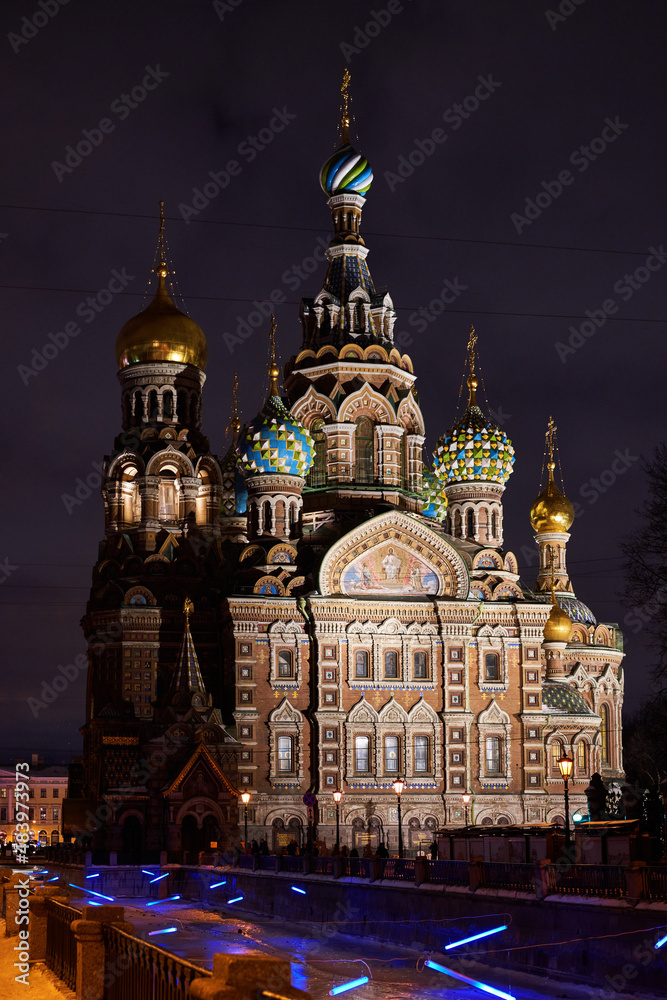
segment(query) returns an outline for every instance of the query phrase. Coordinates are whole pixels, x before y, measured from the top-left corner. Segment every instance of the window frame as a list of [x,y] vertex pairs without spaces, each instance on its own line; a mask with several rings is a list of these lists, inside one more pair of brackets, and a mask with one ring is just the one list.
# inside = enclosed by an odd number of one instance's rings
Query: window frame
[[[279,648],[276,653],[277,677],[280,679],[293,679],[295,675],[294,672],[294,655],[292,650],[287,648]],[[288,666],[289,672],[282,670],[286,662]],[[283,658],[288,658],[287,661]]]
[[[428,652],[422,649],[413,650],[412,663],[412,674],[413,680],[430,680],[429,667],[429,659]],[[423,665],[424,673],[420,675],[417,671],[417,657],[423,657]]]
[[295,774],[294,761],[294,737],[288,734],[278,734],[276,742],[277,754],[277,774]]
[[[485,777],[493,777],[504,776],[503,759],[503,738],[499,735],[486,735],[484,739],[484,751]],[[497,767],[493,767],[492,764],[496,759],[497,752]],[[493,744],[497,750],[490,753]]]
[[[428,736],[424,734],[418,734],[414,736],[413,749],[413,772],[416,774],[426,774],[430,773],[431,767],[430,741]],[[418,764],[422,755],[418,750],[425,749],[425,756],[423,756],[424,767],[419,767]]]
[[[399,678],[399,653],[393,649],[384,651],[383,662],[384,679],[393,680]],[[388,670],[388,664],[387,662],[390,657],[394,658],[393,668],[395,672],[391,674]]]
[[[400,752],[401,744],[400,737],[393,734],[384,736],[383,755],[384,774],[398,775],[400,772],[399,763],[400,765]],[[390,752],[389,744],[391,740],[392,745],[391,749],[395,751],[394,767],[390,767]]]
[[[493,683],[501,681],[501,674],[500,657],[498,653],[494,651],[487,651],[484,655],[484,683]],[[490,668],[489,660],[493,660],[493,675],[492,677],[489,672]]]
[[[366,734],[358,734],[354,736],[353,754],[354,752],[354,770],[355,774],[367,774],[371,773],[371,737]],[[364,756],[364,752],[361,745],[362,741],[365,741],[365,754],[366,768],[359,768],[359,762]]]
[[[366,649],[356,649],[354,655],[354,680],[366,680],[370,679],[370,651]],[[363,674],[359,673],[360,665],[360,658],[363,658],[364,668],[365,672]]]

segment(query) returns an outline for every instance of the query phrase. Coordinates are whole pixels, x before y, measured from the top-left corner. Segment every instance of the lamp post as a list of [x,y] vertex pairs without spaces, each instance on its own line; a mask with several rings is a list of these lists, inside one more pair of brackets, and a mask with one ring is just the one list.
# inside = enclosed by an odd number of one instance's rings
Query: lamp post
[[392,785],[393,789],[397,796],[398,818],[398,852],[399,858],[403,858],[403,840],[402,831],[401,808],[401,794],[404,788],[404,783],[401,779],[397,779]]
[[561,775],[564,781],[564,795],[565,817],[565,845],[567,849],[570,845],[571,840],[570,833],[569,806],[569,793],[568,782],[572,775],[573,769],[573,761],[565,752],[558,762]]
[[244,805],[244,846],[247,851],[248,839],[248,804],[250,800],[250,795],[248,792],[244,792],[241,796],[241,799]]
[[333,791],[333,796],[336,806],[336,847],[338,850],[339,846],[340,823],[339,820],[340,818],[339,813],[340,803],[342,796],[341,790]]
[[462,799],[465,809],[465,826],[468,827],[469,823],[469,805],[471,801],[471,794],[467,792],[462,795]]

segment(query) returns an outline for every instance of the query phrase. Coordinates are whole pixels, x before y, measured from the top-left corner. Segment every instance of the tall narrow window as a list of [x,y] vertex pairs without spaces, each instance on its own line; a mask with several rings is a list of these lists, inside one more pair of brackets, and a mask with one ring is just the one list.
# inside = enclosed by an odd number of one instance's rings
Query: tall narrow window
[[288,736],[278,736],[278,770],[284,772],[293,772],[293,744],[292,737]]
[[501,773],[501,737],[486,737],[485,751],[486,775],[497,775]]
[[552,775],[556,777],[560,777],[559,761],[564,755],[564,750],[563,743],[557,739],[551,745],[551,767]]
[[355,739],[355,772],[366,773],[369,771],[369,762],[370,740],[369,736],[357,736]]
[[165,519],[173,519],[177,516],[176,499],[175,475],[168,470],[163,470],[159,488],[159,517]]
[[173,395],[171,391],[165,391],[163,397],[163,413],[165,417],[171,419],[173,416]]
[[401,462],[400,477],[400,486],[405,489],[409,488],[408,451],[408,446],[405,431],[400,440],[400,456]]
[[577,746],[577,769],[580,774],[585,774],[587,769],[587,763],[586,744],[584,740],[580,740]]
[[144,414],[144,406],[143,395],[139,391],[135,393],[135,417],[137,421],[143,420]]
[[398,653],[394,650],[385,652],[384,659],[384,676],[389,679],[398,677]]
[[496,539],[498,535],[498,516],[497,511],[493,511],[491,520],[492,530],[492,535],[493,539]]
[[280,650],[278,654],[278,676],[284,678],[289,678],[293,676],[293,663],[292,652],[288,650]]
[[473,539],[474,537],[474,513],[471,507],[466,513],[466,531],[467,537]]
[[307,485],[313,488],[321,487],[326,485],[326,436],[323,430],[324,422],[323,418],[316,418],[311,425],[310,431],[314,444],[314,458],[313,463],[307,477]]
[[487,653],[485,656],[485,671],[484,676],[486,681],[495,681],[500,679],[499,660],[498,654],[492,653]]
[[605,765],[610,763],[609,741],[609,709],[607,705],[602,705],[600,710],[601,722],[600,730],[601,742],[602,761]]
[[398,772],[399,748],[399,738],[395,736],[389,736],[385,738],[385,772],[391,773]]
[[151,390],[148,395],[149,413],[149,418],[153,420],[157,419],[158,413],[158,398],[156,390]]
[[427,654],[422,651],[416,651],[414,655],[413,663],[414,679],[427,679]]
[[366,484],[372,483],[374,479],[374,443],[373,439],[374,429],[372,421],[366,417],[361,417],[356,422],[355,444],[356,456],[356,474],[355,478],[357,483]]
[[424,736],[416,736],[414,747],[414,769],[416,773],[420,772],[423,773],[428,771],[429,755],[429,744],[428,737]]
[[369,674],[369,655],[367,651],[363,650],[358,650],[355,655],[355,676],[358,678],[368,678]]

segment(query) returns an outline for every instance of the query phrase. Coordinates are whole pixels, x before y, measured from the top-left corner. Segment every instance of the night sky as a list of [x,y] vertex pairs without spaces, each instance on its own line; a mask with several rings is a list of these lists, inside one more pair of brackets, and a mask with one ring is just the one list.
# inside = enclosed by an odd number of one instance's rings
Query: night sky
[[[320,289],[326,267],[310,258],[330,233],[330,215],[318,182],[319,167],[336,145],[342,71],[350,68],[356,142],[375,170],[362,221],[375,286],[387,286],[399,315],[395,332],[414,363],[430,448],[455,419],[469,327],[474,322],[489,404],[516,447],[517,461],[505,494],[505,546],[516,553],[527,584],[534,582],[537,552],[527,514],[539,488],[547,418],[556,417],[566,492],[579,505],[567,556],[575,590],[601,620],[623,622],[620,543],[632,528],[646,489],[640,461],[661,440],[667,263],[664,211],[664,2],[563,1],[559,3],[431,0],[317,3],[300,0],[230,0],[183,2],[8,0],[1,6],[2,143],[0,217],[4,421],[0,591],[3,663],[1,753],[79,753],[85,694],[84,673],[35,717],[27,701],[86,650],[79,625],[104,524],[97,468],[121,427],[114,347],[119,327],[141,308],[156,245],[158,200],[165,199],[171,257],[188,310],[208,335],[209,354],[203,424],[216,454],[225,453],[233,371],[238,368],[243,419],[251,419],[263,402],[268,321],[243,340],[236,330],[274,292],[281,360],[286,361],[300,347],[299,301]],[[643,634],[626,625],[626,706],[634,709],[650,688]]]

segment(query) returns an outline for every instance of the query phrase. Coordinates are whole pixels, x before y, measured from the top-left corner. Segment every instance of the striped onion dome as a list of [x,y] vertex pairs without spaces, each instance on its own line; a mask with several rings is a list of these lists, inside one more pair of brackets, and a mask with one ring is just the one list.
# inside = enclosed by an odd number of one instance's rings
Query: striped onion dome
[[366,159],[349,143],[345,143],[335,151],[323,165],[320,172],[320,183],[323,190],[329,197],[347,192],[363,196],[367,194],[373,179],[372,168]]

